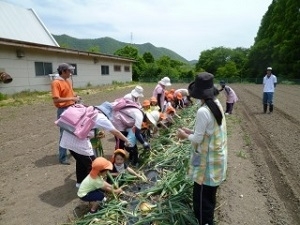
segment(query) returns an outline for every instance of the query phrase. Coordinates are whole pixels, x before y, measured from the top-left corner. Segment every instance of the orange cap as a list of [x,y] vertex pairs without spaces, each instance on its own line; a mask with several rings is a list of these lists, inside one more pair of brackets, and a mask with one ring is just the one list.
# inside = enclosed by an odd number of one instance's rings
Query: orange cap
[[127,159],[129,157],[128,152],[122,149],[117,149],[114,151],[114,155],[119,153],[120,154],[125,155],[123,156]]
[[157,98],[153,96],[153,97],[150,98],[150,102],[157,102]]
[[174,98],[173,94],[168,94],[167,97],[168,100],[173,100]]
[[181,93],[179,91],[176,95],[176,98],[180,100],[182,100],[182,98],[183,98]]
[[90,176],[95,179],[98,175],[98,173],[104,170],[112,170],[113,168],[113,166],[111,162],[105,158],[103,157],[97,157],[92,163],[92,168],[90,172]]
[[144,100],[142,105],[143,107],[150,106],[150,101],[148,100]]
[[174,93],[175,91],[175,89],[171,88],[173,89],[170,89],[169,93]]

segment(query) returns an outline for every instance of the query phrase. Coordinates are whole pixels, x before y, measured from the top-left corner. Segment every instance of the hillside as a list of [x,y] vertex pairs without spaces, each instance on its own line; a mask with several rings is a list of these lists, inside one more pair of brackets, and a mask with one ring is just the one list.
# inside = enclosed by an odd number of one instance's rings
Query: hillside
[[[121,42],[111,38],[107,37],[100,38],[94,39],[79,39],[65,35],[53,35],[53,36],[62,48],[63,47],[84,51],[88,51],[88,49],[98,46],[100,50],[100,53],[107,54],[113,54],[117,50],[127,45],[131,45],[129,43]],[[160,47],[156,47],[150,43],[146,43],[144,44],[131,44],[138,49],[140,55],[142,55],[146,52],[150,52],[156,60],[157,59],[164,55],[168,56],[172,59],[180,61],[186,63],[191,63],[183,57],[173,51],[166,48]]]

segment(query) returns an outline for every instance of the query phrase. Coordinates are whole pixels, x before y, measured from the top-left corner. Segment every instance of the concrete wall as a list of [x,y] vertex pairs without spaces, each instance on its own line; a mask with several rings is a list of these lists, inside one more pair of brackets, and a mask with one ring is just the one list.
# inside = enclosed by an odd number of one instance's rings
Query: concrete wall
[[[0,72],[7,72],[14,80],[10,83],[5,84],[0,81],[0,92],[6,94],[11,94],[23,91],[50,91],[50,86],[51,80],[49,76],[35,76],[35,62],[47,62],[52,63],[53,73],[56,73],[56,69],[60,63],[64,62],[69,63],[76,64],[77,70],[77,75],[73,76],[73,83],[75,88],[85,87],[89,84],[95,86],[105,84],[109,84],[114,81],[123,82],[127,82],[132,80],[132,62],[121,60],[117,58],[106,57],[100,56],[95,61],[95,56],[88,56],[85,54],[77,54],[71,53],[57,52],[51,49],[48,51],[43,49],[33,48],[22,48],[15,46],[0,45]],[[109,75],[101,75],[101,65],[109,66]],[[24,57],[17,57],[16,50],[20,50],[24,53]],[[114,71],[114,66],[116,65],[121,66],[121,71]],[[124,66],[130,67],[130,72],[124,72]]]

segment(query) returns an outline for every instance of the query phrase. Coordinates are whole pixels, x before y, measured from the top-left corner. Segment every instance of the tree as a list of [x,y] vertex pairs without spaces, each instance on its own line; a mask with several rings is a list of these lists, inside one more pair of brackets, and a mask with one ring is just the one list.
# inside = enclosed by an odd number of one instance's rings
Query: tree
[[90,46],[87,51],[89,52],[96,53],[100,53],[100,47],[97,45],[93,46]]
[[245,48],[238,48],[234,49],[222,47],[218,47],[210,50],[206,50],[201,53],[198,61],[196,65],[196,71],[199,72],[204,70],[213,74],[220,77],[224,78],[228,76],[228,78],[233,78],[242,77],[245,70],[245,65],[247,61],[247,57],[249,52],[249,50]]
[[153,56],[150,52],[146,52],[143,54],[143,58],[146,63],[154,63],[154,61],[155,61]]

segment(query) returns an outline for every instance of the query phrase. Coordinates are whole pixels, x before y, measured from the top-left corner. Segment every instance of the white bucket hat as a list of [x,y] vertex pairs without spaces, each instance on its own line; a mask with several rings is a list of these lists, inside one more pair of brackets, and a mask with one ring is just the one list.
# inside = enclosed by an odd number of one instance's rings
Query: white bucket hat
[[144,97],[143,92],[144,89],[140,86],[136,86],[135,89],[134,88],[131,92],[131,95],[135,97],[136,98],[140,97]]
[[169,77],[165,77],[163,78],[158,82],[161,84],[165,86],[171,86],[170,78]]
[[155,110],[154,111],[148,112],[146,114],[147,117],[154,126],[156,126],[158,121],[160,117],[160,112]]

